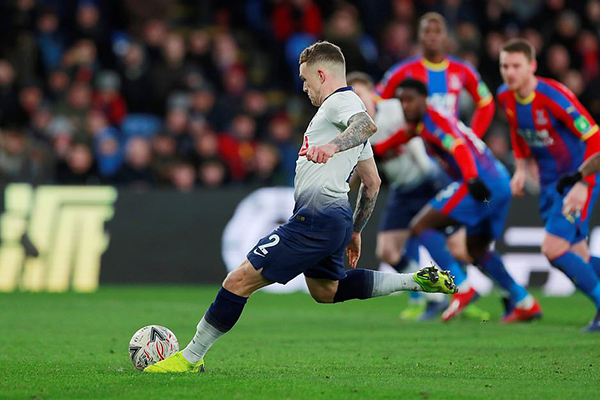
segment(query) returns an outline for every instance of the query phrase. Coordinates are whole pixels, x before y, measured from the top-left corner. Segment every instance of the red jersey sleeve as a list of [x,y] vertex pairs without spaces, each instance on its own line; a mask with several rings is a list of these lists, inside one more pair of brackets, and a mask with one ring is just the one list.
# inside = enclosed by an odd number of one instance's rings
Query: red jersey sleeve
[[489,126],[493,118],[495,110],[495,106],[491,92],[476,70],[472,66],[466,65],[465,68],[465,88],[471,96],[476,106],[476,108],[471,121],[471,129],[479,138],[483,137]]
[[406,68],[402,65],[393,67],[385,73],[383,78],[380,82],[376,87],[376,93],[383,99],[388,99],[393,97],[396,89],[399,84],[406,78]]

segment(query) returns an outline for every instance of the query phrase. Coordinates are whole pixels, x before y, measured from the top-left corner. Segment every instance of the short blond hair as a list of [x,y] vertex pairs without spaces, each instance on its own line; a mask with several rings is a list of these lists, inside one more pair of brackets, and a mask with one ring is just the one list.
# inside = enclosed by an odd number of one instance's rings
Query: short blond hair
[[436,12],[428,12],[421,16],[419,20],[419,30],[420,30],[423,24],[428,21],[435,21],[439,22],[446,30],[446,19],[440,14]]
[[338,46],[327,41],[319,41],[309,46],[302,51],[299,60],[300,65],[304,63],[311,65],[317,63],[326,63],[341,64],[345,69],[345,59],[341,50]]

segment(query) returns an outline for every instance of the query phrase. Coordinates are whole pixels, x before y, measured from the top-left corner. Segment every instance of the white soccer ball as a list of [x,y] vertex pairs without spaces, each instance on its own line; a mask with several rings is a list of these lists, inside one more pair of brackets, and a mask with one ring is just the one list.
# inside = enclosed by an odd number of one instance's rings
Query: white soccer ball
[[134,367],[139,370],[143,370],[148,366],[162,360],[179,351],[179,344],[177,338],[168,328],[157,325],[150,325],[142,328],[137,331],[130,340],[129,349],[129,354]]

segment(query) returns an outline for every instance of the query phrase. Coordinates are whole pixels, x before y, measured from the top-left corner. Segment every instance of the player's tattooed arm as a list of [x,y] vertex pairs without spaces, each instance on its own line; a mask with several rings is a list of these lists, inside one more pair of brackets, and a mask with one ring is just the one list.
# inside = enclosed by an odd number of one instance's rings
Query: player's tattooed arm
[[373,212],[381,183],[375,162],[373,158],[370,158],[366,160],[358,162],[355,170],[361,181],[357,202],[353,218],[353,230],[356,234],[362,232]]
[[359,192],[357,200],[357,203],[353,218],[353,231],[359,234],[363,230],[371,216],[373,212],[378,194],[378,190],[374,192],[370,191],[368,187],[361,183]]
[[377,126],[366,112],[361,112],[352,116],[348,121],[348,127],[340,134],[329,143],[337,145],[337,152],[344,151],[357,146],[363,143],[371,137],[377,130]]
[[309,147],[306,156],[308,160],[317,163],[326,163],[334,154],[357,146],[362,144],[370,138],[377,130],[377,128],[373,121],[366,112],[360,112],[350,117],[346,129],[330,142],[324,145]]

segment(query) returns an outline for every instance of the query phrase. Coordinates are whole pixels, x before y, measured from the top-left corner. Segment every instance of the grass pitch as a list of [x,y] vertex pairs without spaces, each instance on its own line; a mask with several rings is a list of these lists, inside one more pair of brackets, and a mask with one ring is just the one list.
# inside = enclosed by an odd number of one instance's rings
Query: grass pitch
[[492,321],[487,323],[459,320],[448,323],[400,323],[397,314],[407,301],[406,295],[328,305],[315,304],[306,294],[281,295],[258,293],[251,298],[238,325],[211,348],[206,358],[207,373],[194,375],[148,375],[133,369],[128,356],[128,342],[133,333],[142,326],[156,324],[167,326],[177,335],[182,347],[191,339],[197,322],[216,294],[218,287],[105,287],[95,294],[46,294],[20,293],[0,295],[0,399],[298,399],[591,399],[600,396],[600,334],[584,334],[579,331],[593,315],[593,306],[580,294],[567,298],[540,298],[546,316],[538,323],[504,326],[497,322],[502,311],[497,297],[482,298],[478,304],[492,312]]

